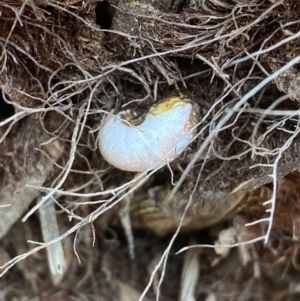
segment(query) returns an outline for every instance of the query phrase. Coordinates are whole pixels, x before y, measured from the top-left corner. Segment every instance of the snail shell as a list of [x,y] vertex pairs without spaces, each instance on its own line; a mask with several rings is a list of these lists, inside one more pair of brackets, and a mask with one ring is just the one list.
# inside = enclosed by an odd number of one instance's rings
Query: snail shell
[[99,148],[102,155],[107,162],[116,167],[123,170],[135,172],[141,172],[158,168],[173,160],[184,151],[195,135],[195,126],[197,123],[198,105],[189,101],[176,96],[172,96],[163,100],[162,102],[150,108],[143,121],[139,125],[133,126],[124,118],[129,115],[129,111],[123,111],[114,116],[110,117],[104,124],[99,132]]

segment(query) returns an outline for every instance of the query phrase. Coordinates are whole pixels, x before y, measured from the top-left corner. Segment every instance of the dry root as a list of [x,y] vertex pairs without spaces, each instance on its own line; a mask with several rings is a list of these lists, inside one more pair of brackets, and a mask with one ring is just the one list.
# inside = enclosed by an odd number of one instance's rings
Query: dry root
[[[17,286],[21,276],[26,282],[28,299],[40,294],[45,300],[72,299],[83,300],[87,295],[93,300],[127,300],[128,294],[144,300],[183,300],[183,294],[194,300],[291,300],[300,291],[294,274],[298,277],[299,193],[299,100],[299,64],[300,8],[297,0],[231,1],[127,1],[93,0],[81,1],[27,0],[1,2],[0,57],[0,197],[0,234],[3,244],[0,249],[1,271],[5,299],[10,300],[26,294]],[[132,174],[116,170],[102,159],[97,149],[97,134],[105,116],[124,107],[130,108],[138,119],[158,99],[174,94],[183,94],[199,104],[201,109],[196,138],[183,155],[169,166],[135,178]],[[45,262],[45,249],[54,247],[61,240],[65,256],[58,264],[65,264],[65,278],[57,280],[57,289],[50,290],[50,278]],[[43,210],[49,201],[56,206],[60,236],[56,233],[51,241],[42,242],[37,210]],[[136,248],[135,262],[129,260],[126,240],[119,218],[120,204],[129,194],[133,196],[129,207]],[[190,249],[186,255],[174,253],[188,246],[201,248],[201,252]],[[42,224],[48,235],[47,223]]]

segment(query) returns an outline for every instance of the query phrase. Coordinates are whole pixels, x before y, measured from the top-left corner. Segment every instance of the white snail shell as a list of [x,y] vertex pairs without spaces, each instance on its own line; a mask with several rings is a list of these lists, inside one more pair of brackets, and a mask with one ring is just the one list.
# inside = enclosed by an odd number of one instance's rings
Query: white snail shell
[[192,103],[177,96],[172,96],[152,107],[146,115],[144,121],[136,126],[130,125],[130,121],[126,122],[125,117],[128,111],[124,111],[119,113],[115,116],[110,117],[104,124],[99,132],[99,140],[98,140],[100,151],[105,160],[117,168],[128,171],[141,172],[154,169],[160,167],[173,160],[184,151],[195,135],[195,125],[197,124],[198,106]]

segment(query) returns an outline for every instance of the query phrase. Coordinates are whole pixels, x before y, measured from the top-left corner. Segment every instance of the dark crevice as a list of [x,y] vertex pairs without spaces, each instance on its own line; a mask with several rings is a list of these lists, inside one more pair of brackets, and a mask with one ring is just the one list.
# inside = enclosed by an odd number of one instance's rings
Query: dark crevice
[[15,111],[13,106],[5,102],[5,99],[4,101],[2,91],[0,88],[0,119],[5,119],[11,117],[13,114],[14,116]]
[[103,29],[109,30],[111,26],[115,10],[107,0],[105,0],[98,2],[95,9],[96,17],[96,23]]

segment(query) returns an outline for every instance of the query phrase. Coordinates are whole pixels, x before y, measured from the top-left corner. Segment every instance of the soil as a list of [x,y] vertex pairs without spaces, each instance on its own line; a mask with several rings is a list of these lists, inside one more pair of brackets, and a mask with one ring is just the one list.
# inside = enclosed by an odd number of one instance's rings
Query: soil
[[[124,301],[147,300],[207,300],[299,300],[299,237],[300,225],[299,79],[300,3],[296,0],[219,0],[138,1],[132,0],[19,1],[9,0],[0,3],[0,91],[0,300],[119,300]],[[128,110],[139,121],[153,105],[175,94],[198,104],[200,109],[196,138],[177,159],[158,170],[150,172],[139,183],[135,174],[116,169],[102,158],[98,148],[98,133],[106,118],[122,110]],[[64,274],[54,273],[52,260],[57,260]]]

